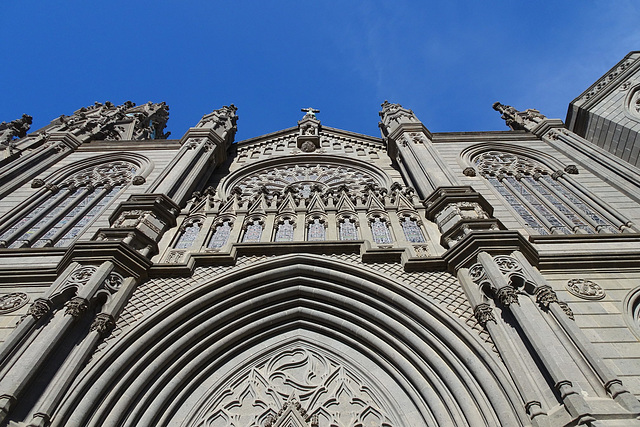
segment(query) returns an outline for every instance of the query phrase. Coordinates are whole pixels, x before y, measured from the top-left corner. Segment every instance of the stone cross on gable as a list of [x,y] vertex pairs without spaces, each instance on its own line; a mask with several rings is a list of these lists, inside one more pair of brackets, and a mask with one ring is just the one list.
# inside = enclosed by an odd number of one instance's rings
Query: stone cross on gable
[[302,112],[306,112],[305,117],[308,116],[315,118],[315,113],[319,113],[320,111],[320,110],[309,107],[307,108],[302,108],[301,110]]

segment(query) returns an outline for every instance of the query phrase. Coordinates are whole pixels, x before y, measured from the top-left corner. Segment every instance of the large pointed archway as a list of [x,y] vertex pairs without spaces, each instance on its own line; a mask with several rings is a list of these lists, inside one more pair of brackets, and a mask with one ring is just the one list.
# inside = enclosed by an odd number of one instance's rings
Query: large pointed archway
[[[140,322],[87,368],[54,418],[53,426],[72,422],[82,425],[171,425],[197,426],[240,425],[262,426],[273,422],[292,399],[302,408],[306,422],[322,425],[436,425],[449,426],[524,425],[526,416],[517,409],[523,406],[498,359],[456,318],[406,285],[325,257],[307,254],[280,256],[236,270],[195,287]],[[244,405],[252,406],[246,418],[238,408]]]

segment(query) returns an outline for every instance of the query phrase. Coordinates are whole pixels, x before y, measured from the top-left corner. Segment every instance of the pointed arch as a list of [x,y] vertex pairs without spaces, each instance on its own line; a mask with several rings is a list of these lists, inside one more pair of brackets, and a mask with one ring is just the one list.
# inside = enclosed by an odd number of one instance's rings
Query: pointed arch
[[95,156],[75,162],[49,175],[43,179],[37,178],[32,183],[32,188],[40,188],[37,192],[0,219],[0,246],[12,248],[53,246],[65,247],[72,243],[117,197],[124,188],[131,184],[138,185],[144,183],[152,168],[152,162],[145,157],[134,153],[110,153],[105,155]]
[[290,344],[311,339],[327,351],[339,345],[343,349],[334,351],[336,359],[356,361],[348,366],[369,366],[374,380],[378,374],[393,381],[393,391],[378,383],[371,385],[402,403],[397,409],[401,425],[440,425],[445,426],[524,425],[526,417],[520,409],[522,404],[498,359],[456,318],[409,288],[391,280],[330,259],[312,255],[288,255],[246,267],[195,288],[142,321],[99,358],[79,379],[51,425],[63,425],[71,419],[79,425],[173,425],[182,408],[197,411],[195,401],[202,401],[201,384],[224,384],[223,372],[231,361],[241,360],[228,371],[239,372],[251,366],[258,359],[278,347],[274,340]]
[[462,152],[462,159],[468,166],[465,173],[471,176],[478,174],[489,182],[491,187],[520,218],[523,223],[535,234],[545,235],[554,234],[578,234],[617,233],[633,231],[631,223],[570,176],[580,173],[575,165],[565,165],[545,153],[525,147],[501,143],[473,145]]

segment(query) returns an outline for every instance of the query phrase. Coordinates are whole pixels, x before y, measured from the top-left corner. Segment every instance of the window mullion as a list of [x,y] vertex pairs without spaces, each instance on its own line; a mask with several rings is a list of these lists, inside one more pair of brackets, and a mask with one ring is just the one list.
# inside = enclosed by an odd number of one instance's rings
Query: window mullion
[[8,212],[4,217],[10,219],[0,227],[0,235],[4,233],[8,230],[25,216],[47,200],[48,198],[53,196],[56,190],[50,189],[42,189],[45,190],[35,194],[33,199],[27,201],[27,205],[17,207],[13,210]]
[[564,214],[549,200],[542,194],[529,182],[525,179],[521,179],[520,182],[524,186],[532,193],[550,210],[560,218],[572,231],[576,233],[587,234],[587,231],[583,230],[580,226],[576,224]]
[[[75,216],[75,220],[71,221],[64,225],[60,227],[54,235],[47,239],[43,246],[52,246],[74,226],[79,220],[85,216],[87,212],[93,208],[111,189],[107,187],[102,187],[94,199],[78,212]],[[81,196],[85,197],[90,193],[86,193]],[[77,206],[76,202],[73,206]],[[64,219],[63,215],[60,219]]]
[[71,187],[67,187],[59,191],[64,191],[68,194],[61,195],[49,206],[44,209],[35,216],[13,232],[13,233],[2,240],[6,243],[6,247],[8,247],[17,239],[23,235],[31,228],[35,225],[39,223],[42,219],[58,206],[65,201],[66,198],[76,190]]
[[63,219],[65,215],[81,202],[88,194],[95,189],[92,187],[84,187],[81,192],[74,197],[72,201],[53,216],[30,236],[26,239],[22,240],[22,244],[21,247],[29,247],[48,231],[57,223]]
[[585,213],[583,209],[578,206],[571,200],[555,188],[551,183],[544,179],[541,179],[540,182],[551,191],[559,198],[564,202],[572,209],[576,212],[580,213],[582,218],[591,225],[596,232],[600,233],[604,233],[608,232],[606,225],[599,224],[589,215]]
[[580,184],[563,173],[558,176],[556,180],[557,181],[562,184],[564,183],[567,187],[575,189],[575,193],[585,195],[589,194],[588,199],[593,202],[587,205],[599,214],[604,217],[616,227],[621,230],[632,227],[632,225],[624,218],[617,214],[613,208],[593,194],[589,192]]
[[[520,202],[525,207],[532,208],[530,202],[505,178],[499,179],[500,183],[506,187]],[[553,234],[560,234],[559,230],[549,222],[547,218],[544,217],[544,215],[535,215],[536,219],[543,223],[546,228]]]

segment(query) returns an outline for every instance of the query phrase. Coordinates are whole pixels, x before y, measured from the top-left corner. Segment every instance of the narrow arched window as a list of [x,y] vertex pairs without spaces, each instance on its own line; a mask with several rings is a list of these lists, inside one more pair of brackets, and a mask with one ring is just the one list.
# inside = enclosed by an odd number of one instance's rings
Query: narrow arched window
[[[480,174],[486,179],[518,214],[526,225],[539,234],[570,234],[619,233],[628,228],[627,222],[563,171],[554,172],[541,162],[520,154],[498,151],[487,151],[475,157],[474,161]],[[570,172],[577,173],[576,168],[568,168]]]
[[255,219],[246,225],[245,232],[243,238],[243,242],[260,242],[263,229],[263,225],[261,221],[257,219]]
[[308,225],[307,236],[307,241],[321,241],[326,240],[326,230],[324,222],[321,218],[316,217],[311,220]]
[[293,241],[294,235],[294,226],[292,222],[292,219],[287,217],[278,222],[274,240],[277,242],[289,242]]
[[424,243],[425,240],[419,225],[416,219],[411,218],[411,216],[405,216],[401,222],[401,224],[406,240],[411,243]]
[[201,219],[198,218],[194,219],[187,219],[181,228],[182,230],[179,238],[175,245],[175,249],[187,249],[192,247],[200,231],[201,227]]
[[391,244],[392,242],[391,234],[387,224],[386,220],[382,219],[378,216],[374,216],[370,223],[371,230],[373,237],[374,242],[380,244]]
[[0,220],[0,246],[14,248],[29,247],[44,247],[48,246],[63,247],[67,246],[80,236],[86,229],[106,208],[115,198],[132,180],[138,168],[131,163],[123,161],[113,161],[84,168],[58,183],[51,183],[42,188],[39,192]]
[[232,229],[230,220],[224,220],[222,223],[217,225],[214,232],[211,237],[211,238],[207,247],[211,249],[219,249],[223,247],[227,242],[231,233],[231,229]]
[[358,235],[357,226],[355,220],[348,217],[344,217],[339,223],[339,236],[340,240],[358,240]]

